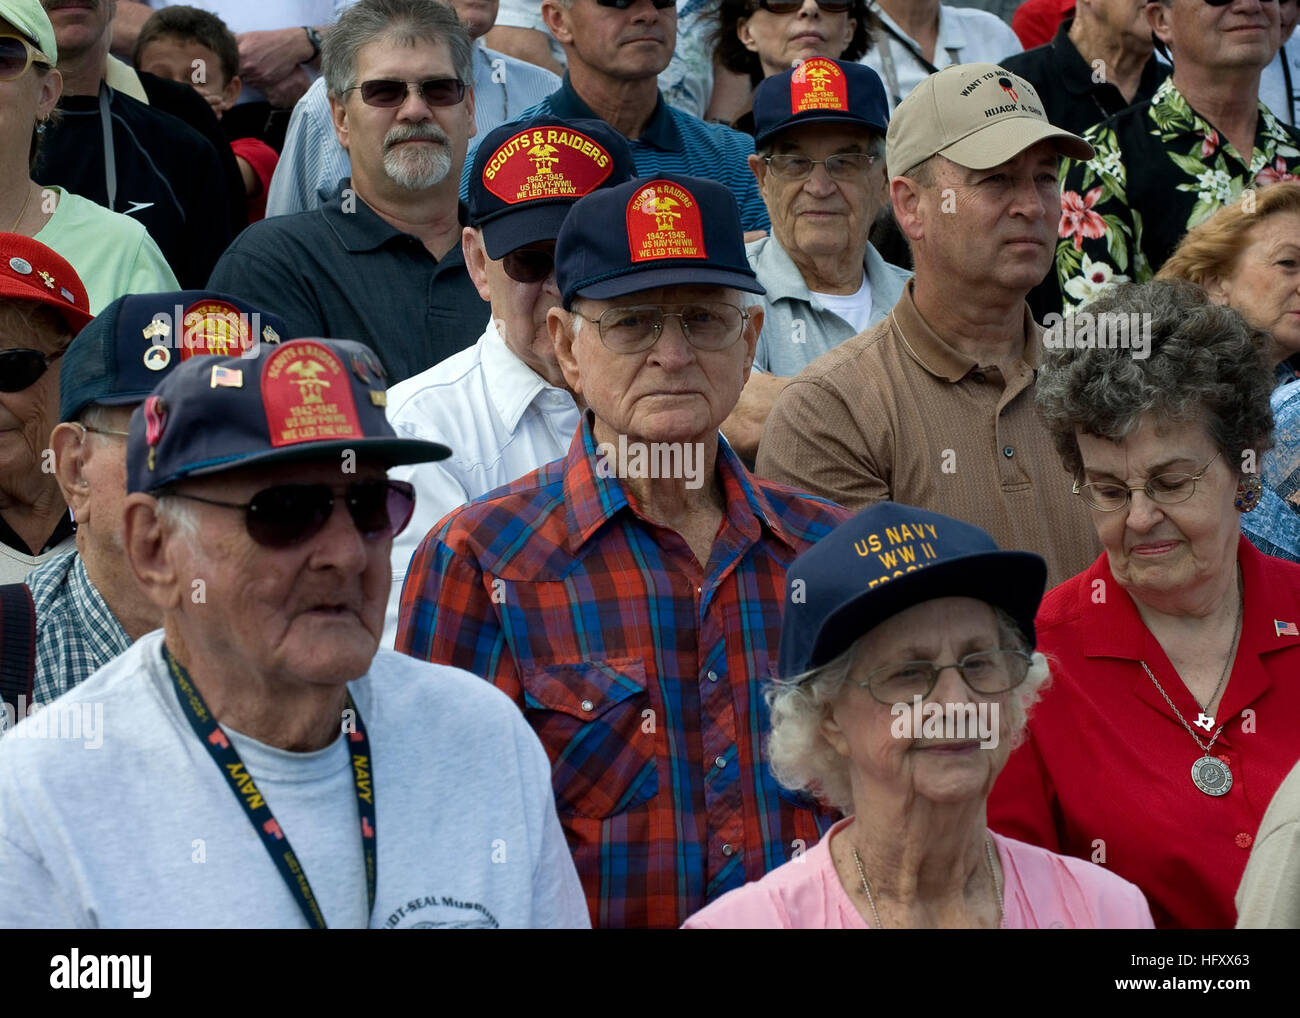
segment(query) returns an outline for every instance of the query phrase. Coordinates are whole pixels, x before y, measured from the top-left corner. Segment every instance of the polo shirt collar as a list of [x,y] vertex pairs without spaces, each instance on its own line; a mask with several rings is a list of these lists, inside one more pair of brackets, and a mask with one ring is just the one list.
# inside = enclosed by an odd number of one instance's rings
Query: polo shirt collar
[[[1300,629],[1300,596],[1270,575],[1269,560],[1243,535],[1239,537],[1237,561],[1241,570],[1244,605],[1241,636],[1231,680],[1216,716],[1223,720],[1237,713],[1267,690],[1270,680],[1260,661],[1262,655],[1296,646],[1300,637],[1278,636],[1276,622],[1295,623]],[[1077,617],[1089,620],[1089,640],[1083,658],[1111,658],[1146,663],[1189,723],[1196,718],[1187,714],[1194,701],[1178,677],[1161,646],[1142,621],[1132,597],[1114,578],[1104,552],[1087,572],[1078,588]],[[1132,685],[1135,695],[1161,713],[1168,713],[1168,704],[1139,664]],[[1197,730],[1204,743],[1212,734]]]
[[1076,96],[1086,96],[1096,87],[1091,66],[1086,62],[1069,36],[1069,31],[1073,23],[1073,17],[1062,22],[1050,44],[1056,64],[1057,72],[1067,91]]
[[[890,313],[891,326],[910,356],[928,372],[951,383],[957,383],[979,364],[977,360],[949,345],[931,328],[915,307],[913,293],[914,277],[905,284],[902,295]],[[1031,310],[1025,305],[1023,315],[1025,345],[1021,360],[1031,369],[1038,369],[1042,354],[1041,333],[1033,318]]]
[[[563,488],[569,549],[575,555],[607,523],[625,509],[641,518],[618,477],[603,477],[598,469],[599,456],[592,428],[595,414],[588,410],[583,413],[580,425],[565,457]],[[752,478],[723,436],[719,433],[716,469],[723,490],[725,515],[729,525],[751,544],[761,538],[760,522],[779,540],[793,550],[798,551],[768,499],[754,484]]]
[[515,432],[525,412],[538,396],[555,388],[512,352],[497,329],[495,319],[489,319],[481,352],[481,361],[486,392],[496,413],[511,435]]
[[[343,211],[344,192],[352,187],[350,178],[342,178],[328,201],[323,202],[320,209],[326,223],[344,250],[350,253],[362,253],[377,250],[398,237],[408,237],[423,247],[418,238],[394,227],[376,213],[366,202],[353,192],[350,196],[351,211]],[[461,245],[457,243],[437,262],[453,264],[463,260]],[[461,222],[465,220],[464,210],[461,209]]]
[[[659,92],[655,109],[647,126],[638,139],[629,139],[629,144],[643,142],[662,151],[684,151],[684,143],[661,92]],[[600,119],[596,113],[581,99],[571,85],[569,74],[566,70],[558,89],[548,97],[551,115],[561,119]]]
[[[755,257],[753,266],[767,292],[766,301],[773,302],[782,299],[793,299],[812,304],[819,310],[824,309],[810,289],[788,252],[775,236],[768,236]],[[876,282],[886,263],[869,242],[863,260],[864,273],[871,284],[874,301],[876,292]]]

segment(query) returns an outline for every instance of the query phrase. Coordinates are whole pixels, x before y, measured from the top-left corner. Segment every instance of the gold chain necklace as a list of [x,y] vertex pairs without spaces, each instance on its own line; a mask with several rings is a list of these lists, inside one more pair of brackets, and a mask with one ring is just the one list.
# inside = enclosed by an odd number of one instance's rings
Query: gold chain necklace
[[31,186],[29,182],[26,196],[18,216],[9,232],[13,233],[17,233],[17,228],[26,212],[28,206],[30,202],[31,192]]
[[[990,838],[986,835],[985,839],[986,855],[986,861],[990,875],[993,881],[998,908],[998,928],[1002,928],[1004,920],[1004,905],[1002,888],[997,876],[996,868],[994,864],[992,843]],[[851,846],[851,850],[872,914],[877,929],[883,929],[870,887],[866,877],[860,857],[855,846]]]

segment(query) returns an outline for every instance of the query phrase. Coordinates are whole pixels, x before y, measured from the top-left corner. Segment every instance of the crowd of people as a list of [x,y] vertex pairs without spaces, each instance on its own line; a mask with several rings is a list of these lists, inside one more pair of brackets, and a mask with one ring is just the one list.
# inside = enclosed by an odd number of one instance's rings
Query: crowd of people
[[1300,925],[1300,472],[1300,54],[1288,50],[1297,0],[988,0],[370,0],[188,6],[123,0],[0,0],[0,421],[0,927],[1211,928]]

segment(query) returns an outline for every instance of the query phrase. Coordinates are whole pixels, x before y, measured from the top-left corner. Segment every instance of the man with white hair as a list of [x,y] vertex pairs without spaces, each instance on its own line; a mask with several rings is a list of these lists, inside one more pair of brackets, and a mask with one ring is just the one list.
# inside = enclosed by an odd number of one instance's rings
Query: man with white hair
[[162,626],[0,740],[0,927],[293,928],[586,927],[581,891],[556,816],[545,753],[512,703],[473,675],[377,650],[389,581],[390,544],[413,512],[412,487],[385,475],[391,465],[445,458],[446,446],[397,437],[384,417],[384,385],[363,368],[369,351],[357,342],[302,339],[256,346],[252,355],[188,358],[132,414],[127,442],[123,548],[134,578],[161,616]]
[[471,39],[450,7],[425,0],[363,0],[343,13],[324,43],[323,62],[338,139],[351,156],[352,176],[333,199],[313,211],[267,219],[248,228],[224,253],[211,278],[209,286],[278,309],[292,334],[359,338],[373,349],[392,380],[404,379],[472,344],[489,318],[489,305],[478,295],[461,256],[457,190],[468,141],[475,131]]

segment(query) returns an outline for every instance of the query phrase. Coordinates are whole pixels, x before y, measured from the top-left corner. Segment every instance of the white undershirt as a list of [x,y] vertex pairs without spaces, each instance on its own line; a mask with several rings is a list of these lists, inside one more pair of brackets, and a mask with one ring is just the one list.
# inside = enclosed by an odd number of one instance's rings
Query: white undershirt
[[872,305],[872,298],[870,282],[864,271],[861,285],[855,293],[845,295],[824,293],[819,291],[811,291],[817,299],[826,309],[848,322],[858,333],[865,329],[870,320]]

